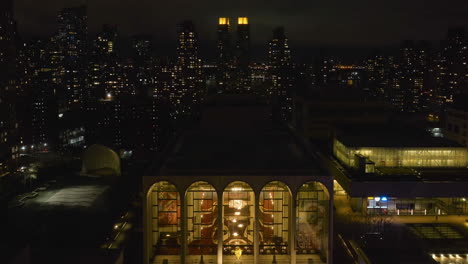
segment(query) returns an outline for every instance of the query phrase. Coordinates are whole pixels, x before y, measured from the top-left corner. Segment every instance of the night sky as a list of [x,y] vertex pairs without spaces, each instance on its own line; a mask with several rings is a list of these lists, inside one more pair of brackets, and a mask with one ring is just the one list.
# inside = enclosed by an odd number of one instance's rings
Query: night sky
[[[279,25],[284,26],[292,44],[297,46],[316,45],[346,45],[350,46],[363,45],[394,45],[405,39],[421,39],[437,41],[444,37],[449,26],[468,26],[468,1],[464,0],[298,0],[239,0],[235,1],[193,0],[172,0],[168,1],[152,0],[88,0],[88,9],[90,32],[97,32],[103,24],[117,24],[122,36],[142,33],[154,35],[156,45],[166,46],[175,44],[175,24],[187,18],[193,20],[200,34],[201,43],[215,40],[217,17],[222,16],[236,17],[241,15],[250,17],[253,45],[265,45],[270,37],[272,28]],[[69,0],[16,0],[15,14],[19,24],[20,33],[25,36],[51,34],[56,29],[56,14],[60,8],[85,3],[85,1]]]

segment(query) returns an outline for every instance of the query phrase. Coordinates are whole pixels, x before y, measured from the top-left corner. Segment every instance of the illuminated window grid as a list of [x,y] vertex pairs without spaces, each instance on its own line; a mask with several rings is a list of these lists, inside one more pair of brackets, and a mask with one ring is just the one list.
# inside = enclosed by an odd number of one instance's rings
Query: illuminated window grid
[[[254,219],[253,215],[254,211],[254,195],[253,191],[249,185],[241,182],[237,182],[228,187],[227,187],[223,194],[223,222],[234,216],[227,213],[226,207],[229,207],[229,202],[233,200],[240,200],[245,201],[248,203],[244,206],[248,208],[249,216],[248,214],[249,223],[247,228],[245,231],[246,238],[252,242],[248,244],[244,244],[239,246],[243,251],[242,255],[253,255],[253,245],[254,237],[253,235]],[[238,246],[234,244],[227,244],[223,243],[224,250],[223,253],[225,255],[234,255],[234,249]],[[242,188],[242,190],[238,190],[238,188]],[[232,211],[231,208],[227,210]]]
[[249,200],[250,192],[254,192],[251,190],[247,190],[245,191],[226,191],[224,194],[224,206],[228,206],[230,200],[242,200],[247,201],[247,205],[245,205],[249,207],[250,216],[249,214],[250,223],[249,226],[247,230],[247,233],[253,234],[253,219],[252,214],[254,209],[253,204],[253,202],[250,198]]
[[[282,186],[272,185],[274,186],[267,186],[261,193],[260,204],[260,208],[263,215],[259,220],[261,225],[263,226],[265,230],[272,229],[272,237],[266,237],[267,234],[264,231],[261,242],[265,243],[265,245],[273,245],[275,241],[271,241],[276,237],[282,238],[282,243],[288,242],[289,228],[288,230],[289,220],[289,194],[287,190],[281,190]],[[277,254],[287,254],[287,251],[274,252]],[[265,251],[259,254],[269,254]]]
[[[180,235],[180,225],[181,221],[180,208],[180,198],[179,193],[175,191],[175,186],[165,185],[154,188],[152,192],[152,223],[153,241],[155,249],[163,250],[169,246],[160,245],[160,240],[164,239],[166,238],[161,236],[171,236],[175,235],[178,239]],[[176,221],[174,223],[170,223],[174,217]],[[165,254],[179,254],[174,252],[173,252]],[[174,209],[167,209],[169,205]],[[166,208],[163,209],[164,204]]]
[[[216,210],[215,209],[217,205],[215,203],[217,199],[217,195],[214,189],[209,191],[203,190],[190,190],[191,196],[192,194],[192,199],[187,199],[187,204],[189,227],[191,223],[192,229],[188,231],[193,234],[193,240],[202,239],[207,239],[207,237],[202,237],[202,233],[201,230],[205,227],[212,226],[216,217],[214,214]],[[201,204],[202,202],[211,203],[211,208],[203,209]],[[207,216],[211,216],[211,221],[205,223],[202,218]]]
[[[296,206],[297,214],[296,216],[297,226],[299,225],[299,219],[307,219],[307,224],[315,224],[322,223],[322,227],[326,227],[326,223],[324,222],[324,218],[326,218],[328,213],[325,211],[323,216],[319,210],[319,207],[324,204],[328,199],[324,191],[318,183],[311,183],[302,186],[297,195],[297,208]],[[297,253],[298,255],[305,254],[300,247],[299,244],[296,244]],[[326,208],[326,205],[323,207]]]

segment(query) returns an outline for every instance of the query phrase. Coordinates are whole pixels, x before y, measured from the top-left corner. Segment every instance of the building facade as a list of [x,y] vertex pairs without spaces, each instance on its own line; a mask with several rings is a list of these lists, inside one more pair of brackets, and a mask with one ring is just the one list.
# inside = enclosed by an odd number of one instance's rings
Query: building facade
[[410,216],[425,215],[468,215],[467,190],[467,184],[468,172],[467,168],[468,154],[466,147],[443,138],[433,138],[425,133],[412,131],[408,128],[404,129],[398,129],[382,126],[372,129],[368,127],[352,129],[345,128],[338,132],[333,142],[333,157],[328,166],[335,179],[335,193],[346,196],[352,208],[357,211],[367,215],[406,215]]
[[144,205],[144,263],[326,263],[332,263],[333,183],[331,178],[321,170],[288,132],[281,130],[272,130],[268,107],[246,106],[237,99],[231,104],[218,100],[205,110],[200,127],[183,134],[174,145],[143,179]]

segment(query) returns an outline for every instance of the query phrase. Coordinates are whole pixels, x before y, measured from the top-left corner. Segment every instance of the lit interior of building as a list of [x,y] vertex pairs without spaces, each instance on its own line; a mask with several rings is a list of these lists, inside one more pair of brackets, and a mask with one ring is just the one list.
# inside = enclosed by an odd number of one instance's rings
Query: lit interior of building
[[[152,186],[148,194],[148,217],[152,234],[149,243],[151,248],[150,263],[182,263],[181,255],[186,263],[200,263],[201,258],[206,263],[236,263],[240,261],[244,263],[270,263],[274,260],[279,263],[327,263],[329,237],[329,194],[324,186],[317,182],[309,182],[302,185],[296,193],[292,193],[289,187],[283,182],[273,181],[265,185],[257,194],[247,182],[237,181],[227,184],[220,199],[217,191],[211,184],[202,181],[194,183],[185,190],[185,201],[181,201],[182,196],[176,186],[166,181],[159,181]],[[222,208],[218,207],[220,201],[222,201]],[[291,254],[293,246],[296,254]],[[297,198],[292,200],[293,195]]]
[[356,158],[357,153],[367,158],[375,164],[375,167],[424,167],[428,168],[433,167],[458,167],[463,168],[468,166],[468,150],[463,147],[383,147],[350,147],[335,139],[334,142],[333,151],[336,158],[337,158],[348,167],[357,168],[359,165]]

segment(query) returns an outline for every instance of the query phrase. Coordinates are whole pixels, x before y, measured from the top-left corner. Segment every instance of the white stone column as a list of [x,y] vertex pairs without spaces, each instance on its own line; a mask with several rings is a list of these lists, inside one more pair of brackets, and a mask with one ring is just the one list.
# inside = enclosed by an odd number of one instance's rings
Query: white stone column
[[222,264],[223,262],[223,200],[222,191],[220,196],[219,192],[218,195],[218,211],[217,216],[218,220],[217,235],[218,239],[217,258],[217,262],[218,264]]
[[295,247],[296,240],[295,242],[296,234],[296,227],[297,223],[296,214],[296,200],[294,195],[293,194],[290,200],[289,211],[289,250],[290,254],[291,264],[296,264],[296,245]]
[[329,200],[329,213],[328,232],[328,264],[332,264],[333,262],[333,243],[334,235],[333,231],[334,213],[334,206],[333,208],[334,202],[334,198],[333,185],[330,191],[329,190],[330,195]]
[[180,195],[181,199],[181,229],[182,233],[181,258],[181,263],[186,263],[186,255],[188,254],[187,245],[187,240],[188,236],[187,227],[188,223],[187,218],[187,206],[185,196],[183,191]]
[[[151,249],[152,245],[151,240],[152,232],[152,228],[151,223],[152,225],[151,217],[152,219],[151,197],[152,199],[150,192],[149,194],[145,192],[146,193],[143,193],[143,218],[144,223],[143,224],[143,231],[144,229],[143,235],[144,243],[143,250],[143,254],[144,264],[149,264],[149,260],[151,253]],[[152,190],[150,188],[150,190],[148,192]]]
[[254,243],[254,263],[257,264],[259,263],[259,212],[260,214],[259,205],[259,199],[260,195],[255,194],[254,205],[255,210],[254,217],[254,237],[253,235]]

